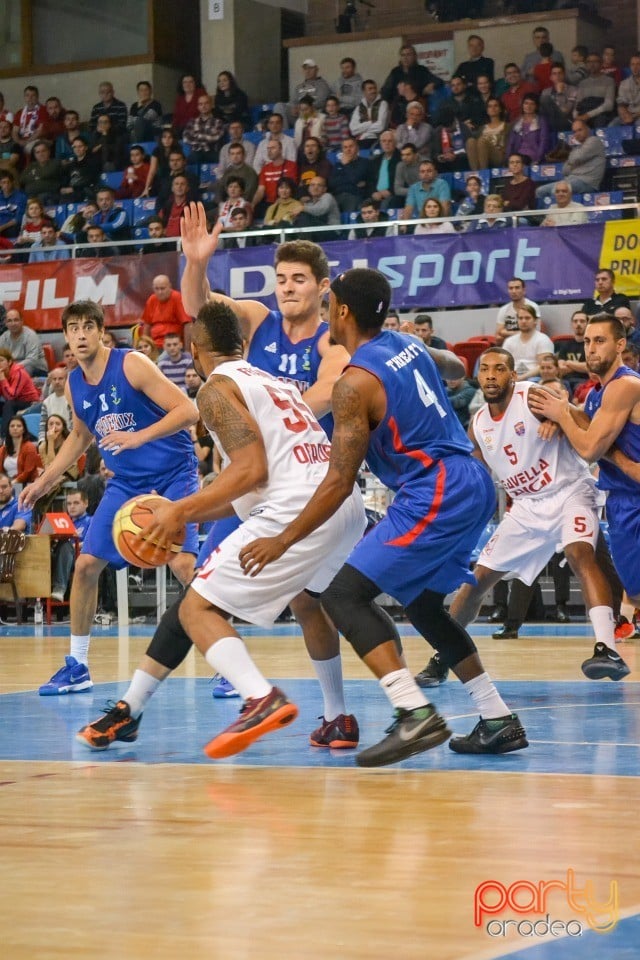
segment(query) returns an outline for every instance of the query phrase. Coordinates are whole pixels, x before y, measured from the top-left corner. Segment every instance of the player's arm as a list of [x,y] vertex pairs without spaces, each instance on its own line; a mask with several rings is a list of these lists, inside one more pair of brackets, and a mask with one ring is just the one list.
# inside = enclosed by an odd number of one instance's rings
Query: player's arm
[[170,544],[187,523],[214,520],[231,515],[229,506],[232,501],[265,483],[268,477],[268,463],[260,428],[248,410],[239,390],[233,381],[223,376],[212,376],[200,390],[197,399],[199,411],[205,426],[215,431],[229,460],[227,465],[210,484],[190,496],[154,510],[155,522],[145,529],[144,539],[157,542],[159,547]]
[[613,447],[606,453],[604,458],[612,463],[635,482],[640,484],[640,463],[632,460],[617,447]]
[[634,378],[624,378],[610,384],[603,398],[601,406],[586,429],[574,419],[568,400],[554,397],[546,391],[536,390],[531,400],[531,408],[542,414],[559,425],[578,454],[590,463],[603,457],[615,442],[635,405],[640,402],[640,383]]
[[317,381],[304,393],[304,400],[316,417],[320,418],[331,412],[332,393],[335,382],[349,363],[350,357],[347,351],[340,345],[331,345],[329,341],[329,335],[327,331],[319,340],[318,347],[321,359],[318,369]]
[[72,426],[68,436],[64,441],[60,449],[50,464],[34,482],[25,486],[18,498],[19,509],[22,510],[33,507],[37,500],[51,490],[62,477],[66,471],[76,464],[81,455],[85,452],[93,440],[93,436],[86,425],[76,414],[73,404],[68,383],[65,388],[65,395],[73,413]]
[[427,346],[426,349],[436,364],[442,378],[446,380],[453,380],[465,377],[467,373],[465,365],[459,357],[451,351],[447,350],[438,349]]
[[166,412],[159,420],[145,428],[131,432],[122,430],[110,432],[103,437],[99,444],[100,448],[117,454],[127,449],[134,449],[148,442],[169,436],[196,423],[198,419],[198,413],[195,404],[174,384],[168,380],[151,360],[141,353],[132,351],[124,357],[123,370],[130,384],[137,390],[144,394]]
[[201,307],[210,300],[224,303],[232,309],[238,318],[244,339],[249,339],[268,313],[268,309],[260,302],[251,300],[235,300],[224,295],[211,292],[207,273],[207,265],[217,248],[218,239],[224,225],[220,219],[210,233],[207,228],[206,214],[202,203],[192,203],[188,205],[180,222],[182,247],[186,262],[181,284],[181,296],[186,313],[195,318]]
[[467,430],[467,435],[473,446],[472,456],[482,462],[487,469],[489,469],[477,440],[474,429],[474,423],[475,417],[472,417]]
[[303,539],[329,519],[352,492],[358,473],[366,454],[371,430],[371,421],[378,418],[373,415],[377,391],[381,390],[378,381],[366,371],[350,367],[336,382],[333,392],[332,407],[334,422],[330,461],[327,474],[302,512],[277,537],[257,539],[242,548],[239,555],[242,566],[246,574],[254,576],[267,564],[279,558],[290,546]]

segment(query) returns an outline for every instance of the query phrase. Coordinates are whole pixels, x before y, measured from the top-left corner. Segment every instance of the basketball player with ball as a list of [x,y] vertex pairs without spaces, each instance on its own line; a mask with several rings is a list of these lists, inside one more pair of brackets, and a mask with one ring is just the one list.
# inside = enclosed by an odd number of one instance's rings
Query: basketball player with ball
[[[282,531],[309,501],[327,472],[330,448],[326,434],[294,385],[281,382],[243,360],[243,340],[238,320],[228,304],[209,303],[202,307],[193,325],[191,347],[196,371],[206,380],[196,397],[201,418],[223,456],[223,470],[209,485],[174,502],[164,501],[153,506],[155,521],[148,522],[140,537],[155,548],[161,563],[165,551],[180,541],[185,525],[195,521],[218,520],[236,513],[243,522],[215,548],[201,567],[183,598],[166,611],[125,695],[105,715],[80,730],[76,739],[93,749],[102,750],[115,741],[135,741],[144,706],[162,680],[181,662],[193,641],[213,669],[228,678],[245,702],[237,720],[206,744],[204,752],[214,760],[240,752],[264,734],[278,730],[296,719],[297,707],[261,674],[229,620],[232,615],[264,627],[270,626],[293,597],[308,589],[315,597],[325,590],[366,528],[363,501],[357,484],[333,517],[271,566],[264,576],[248,581],[240,565],[239,550],[250,540]],[[122,516],[115,523],[116,537],[122,537]],[[127,537],[131,538],[131,527],[125,519]]]
[[[132,497],[156,492],[173,500],[184,497],[198,490],[197,463],[187,428],[196,423],[199,417],[194,403],[162,374],[149,359],[137,351],[108,349],[102,342],[104,315],[100,305],[88,300],[71,303],[62,313],[62,327],[78,365],[68,377],[65,394],[73,412],[73,428],[52,463],[35,482],[25,487],[20,496],[21,509],[29,507],[54,487],[66,470],[96,439],[106,466],[114,473],[94,514],[75,568],[70,599],[71,632],[70,651],[62,668],[38,690],[42,696],[83,692],[93,687],[88,668],[90,632],[96,612],[99,575],[109,562],[118,569],[127,564],[114,546],[111,527],[117,510]],[[196,524],[188,525],[182,550],[169,561],[172,571],[185,586],[193,576],[198,544]]]

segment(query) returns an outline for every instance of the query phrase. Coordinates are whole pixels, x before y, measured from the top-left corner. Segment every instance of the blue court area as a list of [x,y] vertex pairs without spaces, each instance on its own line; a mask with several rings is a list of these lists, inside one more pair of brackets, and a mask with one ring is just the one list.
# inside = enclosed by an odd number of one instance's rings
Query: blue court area
[[499,960],[576,960],[580,958],[598,960],[636,960],[640,954],[640,914],[621,919],[613,931],[603,935],[587,929],[578,937],[571,937],[529,946],[523,949],[499,955]]

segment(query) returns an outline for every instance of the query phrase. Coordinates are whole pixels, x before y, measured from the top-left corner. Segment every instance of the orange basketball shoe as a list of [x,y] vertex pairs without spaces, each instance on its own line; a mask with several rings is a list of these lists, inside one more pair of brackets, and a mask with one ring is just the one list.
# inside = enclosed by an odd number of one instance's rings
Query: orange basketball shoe
[[298,715],[298,707],[290,702],[282,691],[274,686],[264,698],[246,700],[236,721],[211,740],[203,749],[211,759],[220,759],[243,751],[265,734],[276,730],[294,721]]

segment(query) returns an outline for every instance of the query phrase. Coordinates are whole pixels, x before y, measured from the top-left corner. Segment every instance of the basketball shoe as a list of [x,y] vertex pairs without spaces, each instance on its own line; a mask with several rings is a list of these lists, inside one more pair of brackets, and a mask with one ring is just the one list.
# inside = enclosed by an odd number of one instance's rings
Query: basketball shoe
[[419,687],[426,688],[437,686],[445,682],[449,672],[447,667],[443,666],[438,654],[436,653],[430,660],[425,668],[416,675],[414,679]]
[[238,692],[227,679],[220,674],[216,674],[213,679],[215,684],[212,691],[212,695],[214,699],[232,698],[236,698],[240,696]]
[[527,748],[529,744],[526,738],[526,733],[515,713],[501,718],[485,720],[481,718],[471,733],[465,736],[453,737],[449,743],[450,749],[457,753],[472,754],[499,754]]
[[400,761],[418,753],[424,752],[446,741],[451,735],[451,731],[447,728],[445,720],[437,713],[431,703],[411,710],[399,708],[394,711],[394,721],[386,731],[388,735],[377,744],[357,754],[356,762],[359,766],[370,767],[382,766]]
[[640,635],[637,628],[636,622],[634,617],[631,622],[625,617],[621,615],[617,619],[614,634],[616,641],[620,641],[638,638]]
[[92,723],[82,728],[76,735],[76,740],[93,750],[106,750],[115,740],[130,743],[136,741],[142,714],[136,719],[131,717],[129,704],[125,701],[121,700],[116,703],[109,701],[106,705],[110,708],[104,715]]
[[587,678],[596,680],[609,678],[614,681],[620,681],[630,673],[630,669],[622,658],[613,650],[600,641],[595,643],[593,656],[584,661],[581,666],[582,671]]
[[345,715],[341,714],[328,722],[321,716],[322,725],[310,734],[310,745],[317,747],[324,747],[333,749],[356,748],[359,741],[359,729],[357,721],[354,715]]
[[243,751],[263,735],[287,725],[295,720],[298,714],[298,707],[289,701],[282,691],[274,686],[265,697],[246,700],[236,721],[211,740],[203,749],[206,754],[213,759],[220,759]]
[[79,663],[73,656],[65,656],[65,665],[56,672],[48,682],[39,687],[39,696],[51,696],[75,693],[90,690],[93,686],[87,666]]

